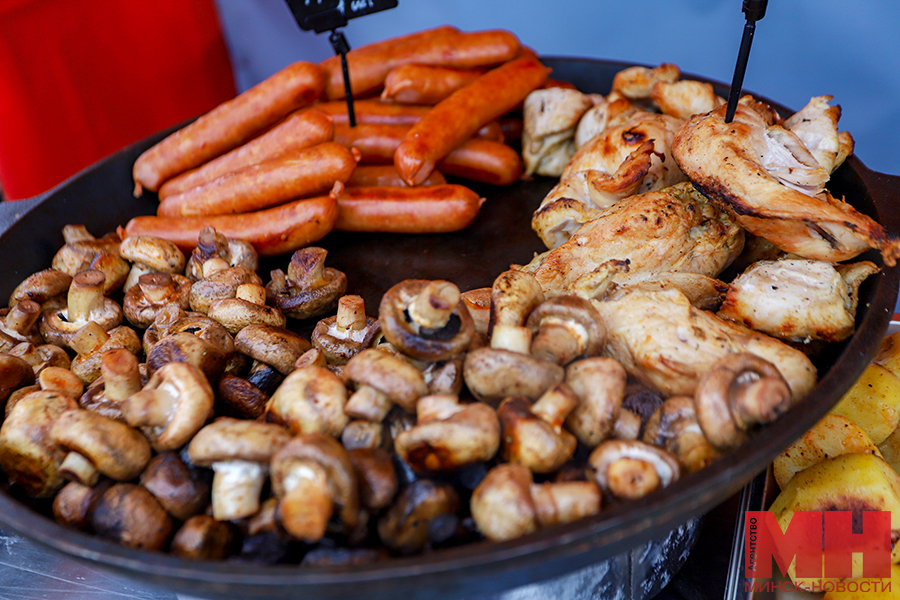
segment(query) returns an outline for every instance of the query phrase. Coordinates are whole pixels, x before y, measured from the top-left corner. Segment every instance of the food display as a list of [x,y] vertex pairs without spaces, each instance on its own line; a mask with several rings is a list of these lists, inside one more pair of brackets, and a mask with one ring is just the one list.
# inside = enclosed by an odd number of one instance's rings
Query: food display
[[[799,117],[785,119],[759,99],[744,97],[739,119],[764,123],[744,136],[800,157],[812,175],[790,166],[793,187],[775,181],[781,165],[757,164],[758,178],[805,196],[804,216],[747,211],[730,201],[739,194],[696,169],[721,160],[699,157],[690,135],[723,113],[710,85],[683,79],[675,65],[622,70],[609,95],[589,94],[551,78],[551,69],[507,31],[464,33],[446,26],[351,51],[357,125],[349,127],[338,62],[294,65],[161,140],[134,161],[134,193],[158,197],[157,215],[136,216],[111,233],[70,226],[50,268],[26,277],[11,295],[0,332],[6,417],[0,430],[0,464],[13,490],[50,504],[55,521],[134,548],[167,552],[186,559],[303,565],[368,564],[486,541],[508,541],[641,501],[727,456],[806,397],[816,387],[819,346],[852,336],[860,285],[881,268],[870,260],[837,265],[875,247],[890,266],[900,254],[900,239],[825,190],[828,176],[853,149],[821,97]],[[317,244],[332,232],[437,235],[464,230],[479,218],[484,186],[504,187],[527,177],[551,177],[555,184],[531,218],[532,235],[547,247],[532,260],[497,272],[487,287],[462,289],[450,279],[397,280],[375,304],[362,300],[357,282],[330,265],[330,253]],[[807,305],[801,327],[789,310],[775,324],[756,320],[770,298],[752,291],[780,278],[790,282],[780,300],[786,307],[827,285],[833,293]],[[836,151],[808,147],[812,139],[838,140]]]

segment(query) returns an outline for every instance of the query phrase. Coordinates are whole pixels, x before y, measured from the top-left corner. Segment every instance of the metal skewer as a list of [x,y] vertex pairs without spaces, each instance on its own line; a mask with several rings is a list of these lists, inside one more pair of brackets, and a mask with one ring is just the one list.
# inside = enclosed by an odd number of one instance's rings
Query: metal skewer
[[767,0],[743,0],[743,11],[746,17],[746,22],[744,28],[733,79],[727,104],[725,122],[729,123],[733,120],[737,103],[741,93],[744,76],[748,60],[756,23],[765,16]]

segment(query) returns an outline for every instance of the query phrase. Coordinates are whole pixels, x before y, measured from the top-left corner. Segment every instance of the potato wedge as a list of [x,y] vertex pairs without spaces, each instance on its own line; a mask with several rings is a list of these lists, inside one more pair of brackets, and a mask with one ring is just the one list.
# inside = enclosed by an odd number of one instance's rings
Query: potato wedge
[[831,411],[831,413],[844,416],[864,430],[876,445],[883,443],[900,423],[900,379],[884,366],[872,363],[867,366],[860,377]]
[[868,453],[881,456],[879,449],[871,440],[864,430],[844,416],[836,414],[828,414],[778,456],[773,463],[773,473],[779,488],[783,489],[795,474],[827,458],[850,453]]

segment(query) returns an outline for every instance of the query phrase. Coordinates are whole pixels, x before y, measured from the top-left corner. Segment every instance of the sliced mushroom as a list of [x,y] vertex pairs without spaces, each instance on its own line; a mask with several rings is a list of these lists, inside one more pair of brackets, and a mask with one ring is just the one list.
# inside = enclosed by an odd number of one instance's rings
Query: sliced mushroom
[[348,416],[378,422],[384,419],[393,404],[397,404],[408,413],[414,413],[416,400],[427,393],[427,387],[421,374],[417,369],[402,359],[376,349],[367,349],[354,356],[343,369],[343,378],[356,386],[356,391],[350,396],[344,410]]
[[125,294],[123,302],[124,317],[132,324],[141,329],[147,328],[154,320],[159,311],[166,306],[173,304],[184,310],[188,309],[191,286],[191,282],[186,277],[176,274],[154,272],[141,275],[138,279],[136,285],[132,286]]
[[594,449],[589,458],[590,467],[593,472],[593,478],[603,491],[617,498],[631,500],[639,498],[669,485],[680,477],[681,471],[677,458],[664,449],[635,440],[606,440]]
[[736,447],[747,439],[746,432],[756,426],[772,422],[790,408],[792,401],[790,388],[778,369],[766,360],[749,353],[731,353],[717,361],[701,380],[695,393],[696,415],[705,436],[712,445],[722,450]]
[[118,483],[109,488],[102,496],[93,512],[92,519],[93,530],[101,537],[112,540],[131,548],[159,551],[163,549],[168,541],[173,529],[173,520],[151,493],[140,485],[129,483]]
[[472,494],[470,505],[472,515],[478,528],[486,538],[495,541],[511,540],[535,531],[542,527],[568,522],[599,513],[601,504],[601,491],[595,483],[588,481],[571,481],[556,483],[534,484],[530,469],[522,465],[505,463],[491,469]]
[[461,502],[458,494],[450,484],[419,478],[404,488],[394,503],[378,521],[377,529],[380,540],[390,549],[401,554],[412,554],[423,549],[429,543],[429,532],[431,523],[444,515],[455,516],[460,509]]
[[529,314],[526,324],[534,333],[530,351],[533,356],[564,365],[581,356],[589,357],[600,353],[606,341],[606,330],[599,313],[589,300],[576,296],[567,295],[551,298],[541,303]]
[[225,237],[210,226],[201,230],[198,237],[198,243],[192,252],[185,268],[185,275],[192,280],[196,281],[207,276],[204,271],[207,262],[212,259],[223,264],[224,268],[233,267],[241,267],[253,272],[259,268],[258,255],[253,246],[248,242]]
[[448,471],[479,461],[488,461],[494,457],[500,445],[500,424],[496,412],[484,403],[461,404],[455,395],[430,395],[421,397],[417,403],[417,421],[415,426],[398,434],[394,440],[394,447],[400,457],[415,470],[421,473]]
[[338,376],[325,368],[313,366],[295,370],[288,375],[269,400],[265,409],[266,420],[283,425],[293,434],[322,432],[338,439],[349,420],[343,409],[347,401],[347,389]]
[[166,511],[181,522],[203,512],[209,504],[211,490],[209,478],[204,476],[199,469],[190,467],[174,452],[166,451],[154,456],[140,475],[140,484],[153,494]]
[[77,408],[75,400],[55,392],[35,391],[20,398],[9,411],[0,428],[0,465],[11,483],[20,485],[31,497],[49,497],[64,485],[65,481],[59,470],[61,464],[67,452],[58,446],[50,436],[50,429],[62,414]]
[[529,353],[532,340],[532,330],[525,326],[526,320],[531,311],[544,300],[543,290],[533,275],[520,270],[508,270],[496,278],[491,289],[491,323],[490,344],[492,348],[508,350],[525,354]]
[[345,364],[354,356],[363,350],[375,346],[381,338],[381,325],[378,319],[366,315],[364,301],[359,295],[345,295],[339,299],[336,315],[320,320],[316,325],[311,336],[311,344],[320,350],[328,363],[341,365]]
[[291,258],[286,274],[279,269],[271,272],[271,280],[266,287],[268,295],[273,305],[278,308],[287,316],[296,319],[305,319],[319,316],[328,312],[334,307],[347,288],[347,279],[344,273],[333,268],[324,266],[327,253],[325,249],[311,246],[295,251]]
[[460,297],[459,289],[452,283],[445,281],[430,281],[409,279],[392,286],[383,296],[379,308],[379,318],[385,339],[402,353],[419,360],[436,361],[446,360],[461,354],[470,346],[475,333],[473,321]]
[[534,473],[550,473],[555,471],[571,458],[577,446],[577,440],[573,435],[563,429],[562,425],[568,415],[578,404],[578,399],[574,392],[564,383],[560,383],[549,390],[533,405],[524,397],[510,397],[503,400],[496,411],[502,426],[502,456],[505,461],[526,466]]
[[308,542],[316,542],[324,536],[329,521],[337,508],[337,514],[344,528],[352,528],[357,524],[359,516],[359,499],[355,471],[346,450],[334,439],[322,433],[311,433],[296,436],[277,451],[271,461],[271,474],[273,492],[280,500],[278,506],[278,517],[285,530],[295,538]]
[[677,457],[684,470],[689,473],[695,472],[703,468],[721,455],[707,440],[696,418],[694,398],[684,396],[675,396],[664,401],[648,421],[643,436],[643,442],[664,448]]
[[185,445],[213,414],[214,398],[213,391],[207,379],[200,369],[187,363],[172,362],[153,372],[149,380],[142,390],[129,397],[123,405],[123,415],[128,424],[143,431],[156,451],[175,450]]
[[212,486],[212,502],[213,516],[218,520],[235,520],[258,513],[262,488],[266,481],[272,456],[291,438],[290,433],[279,425],[221,417],[201,429],[191,441],[188,447],[188,456],[194,465],[211,467],[215,473]]
[[572,411],[566,421],[565,425],[582,443],[592,448],[612,434],[620,414],[628,375],[621,364],[613,359],[601,357],[593,357],[571,363],[566,369],[565,381],[580,399],[578,406]]
[[468,352],[465,357],[463,369],[465,383],[469,390],[477,399],[490,404],[497,404],[504,398],[510,396],[522,396],[535,400],[553,386],[564,380],[565,369],[559,365],[518,352],[492,347],[485,347]]
[[54,443],[68,452],[60,467],[60,472],[64,477],[88,485],[94,485],[101,474],[117,481],[128,481],[138,476],[151,458],[151,448],[145,437],[139,432],[123,423],[83,409],[73,409],[65,412],[58,416],[50,429],[49,434]]

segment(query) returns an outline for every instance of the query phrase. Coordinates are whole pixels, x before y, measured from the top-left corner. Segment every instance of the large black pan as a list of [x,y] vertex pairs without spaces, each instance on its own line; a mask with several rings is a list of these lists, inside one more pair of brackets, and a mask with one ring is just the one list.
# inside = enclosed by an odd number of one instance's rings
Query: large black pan
[[[777,453],[817,421],[834,404],[864,368],[887,327],[897,295],[899,270],[892,267],[869,279],[862,288],[856,335],[819,361],[821,381],[814,391],[786,416],[757,434],[746,446],[664,490],[632,504],[611,507],[595,518],[552,528],[506,543],[479,543],[426,555],[359,567],[312,568],[193,563],[164,554],[135,551],[54,524],[31,503],[8,493],[0,494],[0,523],[55,550],[117,572],[196,596],[236,597],[375,598],[477,597],[556,577],[622,554],[652,539],[658,539],[729,497],[771,461]],[[372,309],[388,286],[407,277],[454,280],[462,289],[486,286],[511,263],[526,263],[542,246],[529,227],[530,215],[554,182],[540,179],[498,189],[480,189],[489,198],[474,226],[462,233],[436,236],[328,235],[320,244],[330,250],[329,263],[347,272],[353,292],[361,294]],[[141,152],[162,137],[162,133],[114,155],[50,192],[0,237],[0,297],[5,298],[26,275],[46,267],[62,242],[60,229],[68,223],[84,223],[95,235],[110,231],[133,216],[155,211],[154,197],[132,198],[131,165]],[[895,231],[900,230],[900,217],[890,210],[890,199],[900,193],[900,179],[872,172],[852,156],[835,174],[830,188],[836,197],[844,196],[855,206]],[[607,93],[614,74],[628,64],[593,60],[549,58],[554,78],[571,81],[584,91]],[[882,263],[874,252],[864,257]],[[718,93],[725,96],[728,90],[719,84]],[[287,257],[274,261],[285,267]]]

